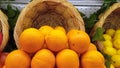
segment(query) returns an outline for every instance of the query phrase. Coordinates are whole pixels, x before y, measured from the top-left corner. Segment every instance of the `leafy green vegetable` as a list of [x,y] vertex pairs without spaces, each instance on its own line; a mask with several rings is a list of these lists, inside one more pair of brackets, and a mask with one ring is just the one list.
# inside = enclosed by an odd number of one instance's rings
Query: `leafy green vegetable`
[[95,40],[103,41],[104,39],[103,34],[105,30],[103,29],[104,28],[98,27],[92,39],[92,41],[97,41]]
[[8,16],[8,22],[10,27],[9,32],[9,40],[4,50],[5,51],[9,52],[15,49],[17,49],[14,39],[13,34],[14,28],[18,17],[20,12],[17,8],[13,9],[13,8],[9,3],[7,6],[7,9],[5,9],[1,8],[4,13]]

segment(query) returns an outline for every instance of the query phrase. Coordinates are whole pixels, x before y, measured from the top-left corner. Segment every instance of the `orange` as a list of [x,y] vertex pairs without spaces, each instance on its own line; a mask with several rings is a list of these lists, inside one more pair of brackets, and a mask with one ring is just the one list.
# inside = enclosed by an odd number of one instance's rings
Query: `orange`
[[80,62],[79,64],[79,57],[76,52],[70,49],[65,49],[61,51],[57,54],[56,59],[56,64],[57,68],[79,68],[80,64],[79,66]]
[[[43,27],[42,25],[39,29],[40,32],[45,36],[51,32],[53,30],[54,30],[51,26],[45,25]],[[44,44],[43,48],[47,48],[46,43],[45,41]]]
[[66,33],[66,29],[65,31],[64,27],[60,26],[57,26],[54,28],[62,31],[65,33]]
[[57,52],[68,47],[68,40],[66,35],[63,31],[59,30],[53,30],[47,35],[46,35],[45,39],[48,49],[53,50],[51,51]]
[[71,49],[75,51],[79,54],[81,54],[88,50],[88,49],[90,45],[90,38],[87,33],[81,30],[77,30],[74,29],[70,30],[67,34],[67,35],[70,48]]
[[88,51],[91,50],[97,50],[96,46],[94,45],[96,44],[90,43],[90,45],[88,49]]
[[95,50],[90,50],[92,51],[88,51],[84,53],[81,57],[81,62],[82,68],[105,68],[105,64],[104,66],[105,61],[103,55],[99,52]]
[[31,68],[54,68],[55,66],[55,56],[54,55],[50,50],[46,49],[42,49],[38,51],[33,57],[31,63]]
[[54,30],[51,26],[45,25],[43,27],[42,25],[39,29],[41,32],[42,33],[46,36],[47,34],[53,30]]
[[6,68],[5,64],[2,68]]
[[25,29],[21,34],[19,38],[20,49],[21,49],[29,53],[34,53],[43,47],[44,41],[44,36],[40,31],[35,28],[27,28],[29,29]]
[[15,50],[11,52],[10,52],[6,58],[5,64],[6,68],[30,68],[30,64],[31,60],[29,55],[23,51],[21,50]]

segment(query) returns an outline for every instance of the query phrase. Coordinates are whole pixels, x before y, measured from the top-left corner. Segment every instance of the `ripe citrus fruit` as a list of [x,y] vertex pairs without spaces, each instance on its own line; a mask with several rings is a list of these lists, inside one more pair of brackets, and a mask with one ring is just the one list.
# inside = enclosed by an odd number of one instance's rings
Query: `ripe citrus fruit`
[[83,32],[85,31],[77,30],[73,30],[75,29],[71,30],[70,30],[67,35],[70,48],[71,49],[75,51],[79,54],[83,53],[88,50],[88,49],[90,45],[90,38],[87,33]]
[[88,51],[91,50],[97,50],[96,46],[92,43],[90,43],[90,45],[88,49]]
[[120,49],[120,39],[115,39],[113,42],[113,46],[117,49]]
[[61,51],[57,54],[56,58],[56,62],[57,68],[79,68],[79,57],[76,52],[70,49],[65,49]]
[[[51,26],[45,25],[43,27],[42,25],[39,29],[40,32],[45,36],[48,34],[53,30],[54,30]],[[45,40],[43,47],[43,48],[47,48],[46,43],[46,42]]]
[[45,25],[43,27],[42,25],[39,29],[41,32],[42,33],[46,36],[47,34],[53,30],[54,30],[51,26]]
[[53,50],[51,51],[57,52],[68,47],[68,40],[66,35],[63,31],[59,30],[53,30],[47,35],[46,35],[45,39],[48,49]]
[[66,30],[61,26],[57,26],[54,28],[62,31],[65,33],[66,33]]
[[29,53],[34,53],[43,47],[44,41],[44,35],[38,30],[34,28],[27,28],[29,29],[25,29],[21,34],[19,38],[20,49],[21,49]]
[[81,62],[82,68],[105,68],[104,62],[105,62],[103,55],[99,52],[95,50],[90,50],[92,51],[88,51],[84,53],[81,57]]
[[114,55],[111,57],[113,65],[118,68],[120,68],[120,55]]
[[55,56],[54,55],[50,50],[46,49],[42,49],[38,51],[33,57],[31,63],[31,68],[54,68],[55,66]]
[[103,34],[104,39],[106,40],[110,40],[111,42],[112,38],[111,36],[107,34]]
[[107,29],[106,32],[106,34],[110,35],[112,38],[115,32],[115,30],[113,29]]
[[11,52],[11,54],[10,52],[6,58],[5,64],[6,68],[30,68],[30,64],[31,60],[28,54],[21,50],[15,50]]
[[111,56],[116,54],[117,52],[117,50],[115,48],[111,47],[108,47],[104,48],[103,52],[106,54]]

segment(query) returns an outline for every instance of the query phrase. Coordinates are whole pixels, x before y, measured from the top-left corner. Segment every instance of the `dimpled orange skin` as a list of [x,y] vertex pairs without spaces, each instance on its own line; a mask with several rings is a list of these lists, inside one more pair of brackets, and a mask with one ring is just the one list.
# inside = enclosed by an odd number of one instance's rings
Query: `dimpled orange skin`
[[90,50],[92,51],[88,51],[83,54],[82,54],[81,58],[81,62],[82,68],[106,68],[105,65],[105,60],[103,56],[100,52],[95,50]]
[[31,60],[30,56],[28,54],[21,50],[15,50],[11,52],[10,52],[6,58],[5,65],[6,68],[30,68],[30,64]]
[[79,62],[79,58],[78,54],[74,51],[70,49],[65,49],[59,52],[58,53],[56,57],[56,64],[57,68],[79,68],[80,64]]
[[40,50],[34,55],[32,60],[31,63],[31,68],[54,68],[55,66],[55,56],[54,55],[50,50],[46,49],[42,49]]
[[52,50],[54,52],[58,52],[63,49],[68,48],[68,40],[66,35],[63,31],[59,30],[55,29],[57,30],[53,30],[47,35],[46,35],[45,39],[48,49]]
[[90,38],[87,33],[83,32],[85,31],[78,30],[72,29],[74,30],[70,30],[67,34],[69,45],[70,49],[71,49],[75,51],[79,54],[81,54],[88,50],[88,49],[90,45]]
[[44,36],[40,31],[35,28],[27,28],[29,29],[25,29],[21,34],[19,38],[19,42],[20,48],[21,49],[29,53],[35,53],[36,52],[43,47],[44,43]]

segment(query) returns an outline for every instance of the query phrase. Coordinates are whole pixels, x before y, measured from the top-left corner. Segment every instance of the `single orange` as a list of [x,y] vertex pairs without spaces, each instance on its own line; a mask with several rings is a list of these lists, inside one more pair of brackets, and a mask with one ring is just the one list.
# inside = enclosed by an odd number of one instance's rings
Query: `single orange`
[[57,52],[63,49],[68,48],[68,40],[66,35],[63,31],[59,30],[53,30],[47,35],[46,35],[45,39],[48,49],[53,50],[51,51]]
[[54,68],[55,66],[55,56],[54,55],[50,50],[46,49],[42,49],[38,51],[33,57],[31,63],[31,68]]
[[103,55],[99,52],[95,50],[91,50],[86,52],[81,56],[81,64],[82,68],[105,68],[105,61]]
[[88,49],[90,45],[90,38],[87,33],[81,30],[77,30],[73,29],[74,30],[70,30],[67,34],[69,44],[70,48],[71,49],[75,51],[79,54],[81,54],[88,50]]
[[57,68],[79,68],[80,64],[79,66],[80,62],[79,64],[79,58],[78,54],[74,51],[70,49],[65,49],[61,51],[57,54],[56,58],[56,62]]
[[65,33],[66,33],[66,29],[65,31],[64,27],[60,26],[57,26],[54,28],[62,31]]
[[90,43],[90,45],[88,49],[88,51],[91,50],[97,50],[96,45],[92,43]]
[[29,53],[34,53],[43,47],[44,43],[44,36],[40,31],[35,28],[27,28],[29,29],[25,29],[21,34],[19,38],[19,42],[20,48],[21,49]]
[[30,64],[31,60],[29,55],[23,51],[21,50],[15,50],[11,52],[10,52],[6,58],[5,64],[6,68],[30,68]]

